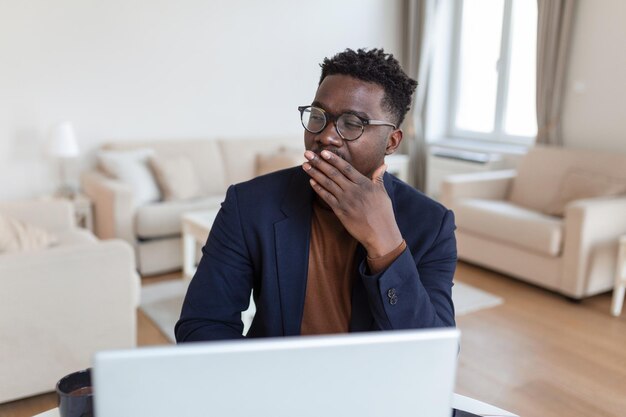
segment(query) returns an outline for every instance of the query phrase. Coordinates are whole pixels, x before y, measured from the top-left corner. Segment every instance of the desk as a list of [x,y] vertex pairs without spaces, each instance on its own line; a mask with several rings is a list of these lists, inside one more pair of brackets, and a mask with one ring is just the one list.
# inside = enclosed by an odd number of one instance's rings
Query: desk
[[[518,416],[509,412],[483,402],[457,394],[453,394],[452,406],[457,409],[482,416],[497,417],[518,417]],[[58,410],[59,409],[55,408],[39,414],[33,417],[59,417]]]
[[36,415],[32,417],[59,417],[59,415],[58,408],[53,408],[55,409],[52,409]]
[[503,417],[518,417],[517,415],[478,400],[455,393],[453,396],[452,404],[453,408],[475,414],[480,416]]

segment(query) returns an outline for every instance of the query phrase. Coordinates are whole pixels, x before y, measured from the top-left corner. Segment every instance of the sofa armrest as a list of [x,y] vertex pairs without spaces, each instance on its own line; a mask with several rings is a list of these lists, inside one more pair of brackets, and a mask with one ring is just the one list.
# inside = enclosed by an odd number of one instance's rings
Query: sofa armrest
[[443,181],[441,185],[440,202],[450,208],[454,201],[461,198],[473,198],[497,200],[505,200],[507,197],[514,178],[516,175],[516,170],[498,170],[475,173],[461,174],[447,176]]
[[81,182],[84,193],[92,200],[94,208],[94,216],[95,220],[94,225],[96,235],[101,239],[120,238],[125,240],[133,245],[136,243],[136,237],[134,233],[134,213],[135,211],[133,193],[132,189],[129,185],[117,180],[110,178],[99,172],[95,171],[85,172],[81,177]]
[[[590,269],[590,262],[595,248],[601,245],[616,246],[620,236],[626,233],[626,197],[619,198],[595,198],[574,201],[566,206],[564,219],[565,229],[564,233],[565,237],[563,252],[563,268],[562,289],[568,294],[577,298],[582,296],[585,291]],[[610,276],[606,279],[612,283],[614,277]]]
[[130,348],[136,346],[136,310],[140,280],[136,274],[133,248],[119,239],[102,242],[61,246],[38,251],[0,254],[0,324],[0,375],[4,375],[0,388],[0,402],[51,390],[58,379],[67,373],[91,366],[92,355],[98,350]]
[[17,219],[43,229],[51,233],[57,233],[64,232],[76,227],[74,213],[74,206],[68,201],[60,199],[42,199],[40,200],[33,200],[4,203],[0,204],[0,212]]

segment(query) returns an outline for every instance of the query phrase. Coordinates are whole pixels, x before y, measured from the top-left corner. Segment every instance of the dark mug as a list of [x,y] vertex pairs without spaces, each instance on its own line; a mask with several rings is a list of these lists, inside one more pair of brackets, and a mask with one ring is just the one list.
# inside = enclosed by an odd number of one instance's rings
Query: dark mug
[[56,386],[56,390],[58,397],[58,405],[60,417],[93,417],[93,390],[91,382],[91,369],[89,368],[84,370],[72,373],[59,380]]

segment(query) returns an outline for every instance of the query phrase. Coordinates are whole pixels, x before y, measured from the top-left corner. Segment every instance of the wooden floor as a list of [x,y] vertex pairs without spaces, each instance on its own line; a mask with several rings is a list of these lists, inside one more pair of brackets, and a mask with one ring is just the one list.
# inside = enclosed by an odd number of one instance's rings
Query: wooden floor
[[[503,305],[458,317],[457,323],[462,332],[462,339],[456,392],[491,403],[525,417],[626,417],[626,312],[616,319],[609,314],[611,295],[605,294],[576,303],[563,297],[489,271],[465,264],[459,264],[456,279],[500,296],[504,299]],[[24,417],[31,416],[56,406],[55,394],[47,394],[0,405],[0,417]],[[138,344],[142,346],[169,343],[152,323],[139,310],[138,315]],[[180,274],[172,274],[164,276],[143,279],[144,286],[159,281],[179,278]]]
[[626,417],[626,312],[617,318],[610,315],[611,294],[599,295],[577,303],[560,296],[483,269],[461,264],[456,278],[504,298],[504,303],[500,306],[459,317],[456,323],[463,333],[457,382],[457,392],[494,404],[525,417],[588,417],[593,416]]

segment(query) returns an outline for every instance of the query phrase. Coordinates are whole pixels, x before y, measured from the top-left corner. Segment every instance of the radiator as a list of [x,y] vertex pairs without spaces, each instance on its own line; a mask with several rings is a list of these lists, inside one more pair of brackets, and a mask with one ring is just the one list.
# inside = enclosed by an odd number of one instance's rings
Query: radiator
[[446,176],[467,173],[482,172],[492,170],[505,169],[504,165],[502,155],[498,153],[481,152],[439,147],[430,147],[427,159],[427,180],[426,191],[428,195],[434,198],[438,197],[441,183]]

